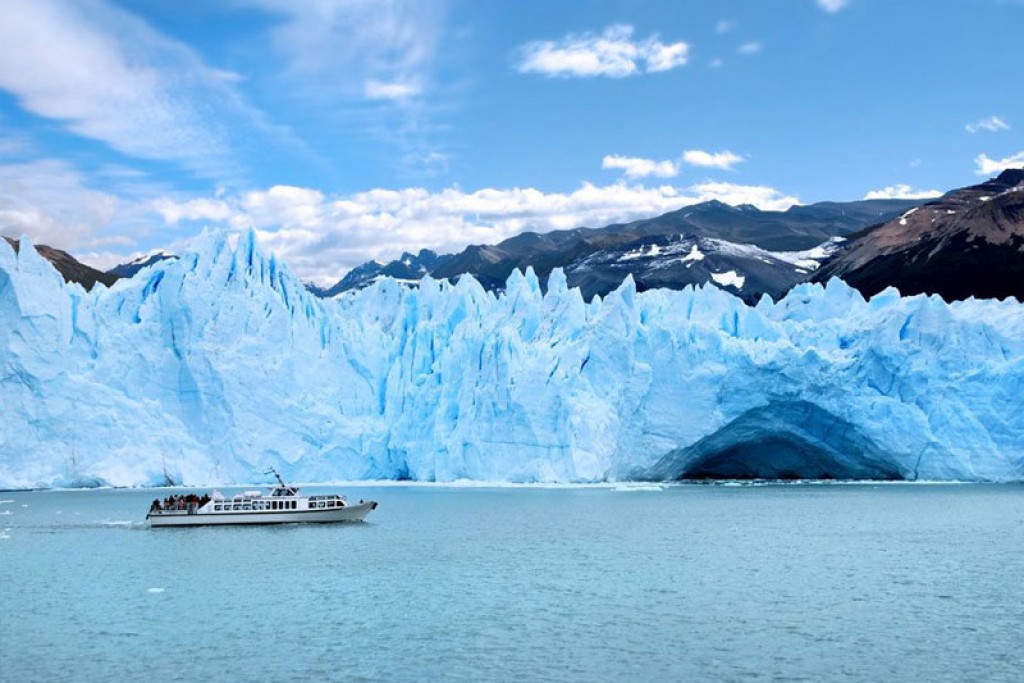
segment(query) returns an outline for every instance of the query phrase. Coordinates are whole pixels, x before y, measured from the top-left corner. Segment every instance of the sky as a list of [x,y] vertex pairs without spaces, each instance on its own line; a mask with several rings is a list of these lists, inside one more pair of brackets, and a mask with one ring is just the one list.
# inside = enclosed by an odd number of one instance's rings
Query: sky
[[519,232],[601,225],[655,215],[708,199],[781,210],[798,203],[880,197],[929,197],[1024,164],[1024,95],[1018,87],[1024,0],[665,0],[502,2],[495,0],[209,0],[5,0],[0,25],[0,232],[63,248],[101,269],[158,249],[180,251],[202,228],[252,229],[299,277],[326,285],[368,259],[388,260],[425,247],[448,253],[474,243],[495,243]]

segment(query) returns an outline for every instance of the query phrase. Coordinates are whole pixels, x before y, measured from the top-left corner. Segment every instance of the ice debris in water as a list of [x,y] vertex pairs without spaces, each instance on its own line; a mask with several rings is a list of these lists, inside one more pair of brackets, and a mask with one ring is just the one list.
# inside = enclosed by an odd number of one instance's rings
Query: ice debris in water
[[18,254],[0,239],[0,358],[3,364],[0,487],[251,483],[271,464],[294,481],[381,479],[559,482],[749,476],[1018,480],[1023,478],[1024,306],[1014,300],[946,303],[935,297],[902,298],[890,288],[868,301],[841,282],[799,285],[777,304],[766,297],[754,307],[713,286],[638,293],[631,277],[607,296],[587,303],[556,269],[543,292],[534,271],[514,272],[500,296],[486,291],[470,276],[454,284],[425,279],[414,289],[387,279],[336,300],[318,300],[273,256],[264,255],[251,231],[231,246],[223,234],[208,231],[183,258],[158,262],[108,288],[67,284],[25,238]]

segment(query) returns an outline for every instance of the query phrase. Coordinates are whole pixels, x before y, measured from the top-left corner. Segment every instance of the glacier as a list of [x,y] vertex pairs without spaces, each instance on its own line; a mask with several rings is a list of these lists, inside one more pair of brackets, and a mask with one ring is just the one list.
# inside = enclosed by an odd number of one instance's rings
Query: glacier
[[607,296],[587,303],[556,269],[543,290],[532,270],[512,273],[502,294],[487,293],[471,276],[452,284],[427,278],[413,289],[389,279],[330,301],[316,298],[249,232],[233,238],[207,230],[180,259],[160,261],[109,287],[68,285],[24,236],[18,253],[0,239],[0,487],[195,484],[255,482],[269,465],[296,481],[387,479],[426,481],[590,482],[711,477],[818,477],[925,480],[1016,481],[1024,479],[1024,307],[1016,300],[945,303],[937,297],[902,297],[893,289],[866,300],[840,281],[799,285],[777,303],[766,297],[753,307],[714,286],[637,293],[631,278]]

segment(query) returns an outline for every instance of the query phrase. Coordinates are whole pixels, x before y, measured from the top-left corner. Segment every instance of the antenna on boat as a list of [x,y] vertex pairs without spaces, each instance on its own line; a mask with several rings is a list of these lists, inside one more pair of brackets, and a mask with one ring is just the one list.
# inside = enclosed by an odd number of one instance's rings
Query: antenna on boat
[[285,488],[290,488],[285,483],[280,475],[276,469],[271,467],[264,471],[264,474],[273,474],[281,486]]
[[281,476],[275,468],[271,467],[264,471],[264,474],[273,474],[279,483],[281,488],[285,489],[290,495],[297,495],[298,490],[294,487],[287,485],[283,480]]

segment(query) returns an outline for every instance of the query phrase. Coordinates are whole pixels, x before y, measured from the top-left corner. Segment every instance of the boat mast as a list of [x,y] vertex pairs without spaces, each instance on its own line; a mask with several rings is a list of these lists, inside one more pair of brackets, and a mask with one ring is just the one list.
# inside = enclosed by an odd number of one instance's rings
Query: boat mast
[[290,486],[286,484],[283,480],[281,476],[275,468],[271,467],[263,473],[265,474],[273,474],[279,483],[281,487],[287,490],[290,494],[295,495],[297,492],[297,490]]

